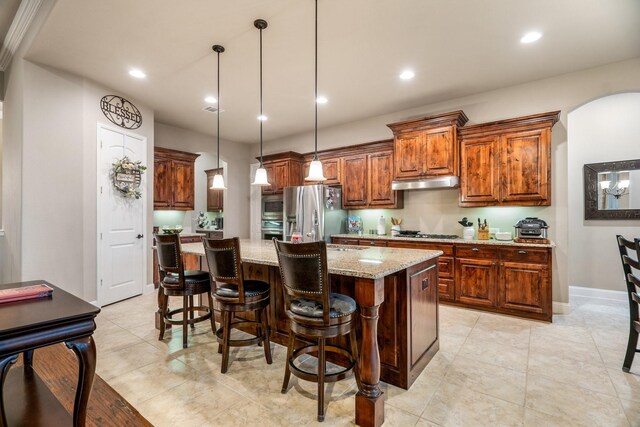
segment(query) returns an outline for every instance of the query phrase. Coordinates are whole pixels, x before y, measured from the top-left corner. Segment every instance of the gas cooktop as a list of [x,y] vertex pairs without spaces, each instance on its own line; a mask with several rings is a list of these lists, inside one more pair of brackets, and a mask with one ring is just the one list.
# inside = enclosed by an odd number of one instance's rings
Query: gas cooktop
[[432,234],[422,233],[418,231],[405,230],[399,232],[398,237],[422,238],[441,239],[457,239],[460,237],[456,235],[442,234]]

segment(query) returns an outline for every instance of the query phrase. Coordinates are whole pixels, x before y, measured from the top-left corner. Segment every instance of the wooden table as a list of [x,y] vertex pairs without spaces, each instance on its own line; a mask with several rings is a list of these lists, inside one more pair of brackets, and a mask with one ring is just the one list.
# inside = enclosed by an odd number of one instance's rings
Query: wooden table
[[[33,281],[0,285],[1,289],[45,283],[54,289],[53,295],[49,297],[0,304],[0,405],[2,426],[62,426],[66,425],[85,426],[87,406],[94,378],[96,362],[96,350],[92,335],[96,327],[94,320],[100,309],[42,280]],[[34,350],[64,341],[66,346],[74,352],[79,362],[79,375],[72,418],[32,368]],[[10,369],[16,362],[22,352],[24,359],[23,366]]]
[[[360,372],[361,386],[356,396],[355,419],[357,425],[379,427],[384,421],[384,398],[379,385],[382,373],[386,381],[408,388],[439,349],[438,335],[437,262],[442,252],[406,249],[352,247],[331,245],[328,249],[328,269],[331,280],[332,291],[353,296],[359,306],[360,318],[358,336],[360,343]],[[269,320],[271,327],[271,339],[285,345],[288,334],[288,320],[284,312],[278,263],[274,245],[271,241],[241,240],[241,256],[246,279],[259,279],[271,284],[271,298]],[[203,244],[182,244],[182,254],[198,255],[201,259],[200,269],[206,269]],[[382,327],[377,327],[381,310],[387,317]],[[384,344],[381,357],[380,335]],[[387,298],[386,306],[380,307]]]

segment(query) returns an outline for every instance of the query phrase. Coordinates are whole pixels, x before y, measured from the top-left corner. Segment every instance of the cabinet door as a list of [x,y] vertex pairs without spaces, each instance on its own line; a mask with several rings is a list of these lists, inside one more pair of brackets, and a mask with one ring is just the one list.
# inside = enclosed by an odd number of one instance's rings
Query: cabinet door
[[189,161],[177,160],[172,160],[171,163],[172,163],[173,185],[171,189],[173,193],[173,208],[177,210],[194,210],[194,163]]
[[283,188],[289,186],[289,163],[285,161],[286,162],[278,162],[274,163],[274,169],[273,173],[274,175],[274,182],[272,182],[272,186],[275,185],[275,193],[283,193]]
[[500,262],[500,278],[498,290],[498,306],[505,309],[523,311],[541,314],[550,312],[548,269],[547,265],[543,264],[531,264],[515,262]]
[[392,190],[391,185],[392,180],[393,152],[384,152],[377,154],[372,154],[368,156],[368,170],[370,187],[369,204],[371,207],[378,206],[385,206],[394,205],[396,201],[396,192]]
[[343,159],[344,171],[344,181],[342,199],[344,208],[353,208],[351,209],[366,208],[368,205],[368,197],[369,191],[368,184],[367,155],[361,155],[359,156],[354,156]]
[[267,178],[268,182],[272,185],[262,187],[262,194],[274,194],[276,188],[274,179],[275,179],[274,169],[274,165],[272,164],[268,164],[264,163],[263,166],[265,169],[267,174]]
[[411,367],[415,364],[423,354],[438,339],[438,324],[437,317],[438,289],[437,266],[434,264],[425,269],[410,275],[410,322],[411,338],[408,342],[412,343],[410,347],[411,357]]
[[[223,198],[224,190],[218,190],[210,188],[213,182],[213,178],[216,172],[217,171],[211,171],[207,173],[207,211],[213,212],[216,211],[223,211]],[[220,169],[219,173],[223,173],[222,169]]]
[[461,171],[460,204],[464,206],[484,205],[499,204],[499,157],[498,159],[499,141],[497,136],[464,140],[461,144]]
[[[323,171],[324,175],[326,179],[322,184],[327,185],[339,185],[341,182],[341,174],[342,170],[341,165],[341,159],[337,158],[338,159],[322,159]],[[310,164],[310,161],[304,163],[303,168],[303,179],[308,176]],[[312,185],[317,184],[320,182],[308,181],[304,181],[304,185]]]
[[455,297],[456,301],[473,305],[487,306],[494,307],[496,303],[497,273],[497,266],[495,261],[487,259],[456,259],[456,282]]
[[154,159],[154,209],[161,209],[170,208],[172,205],[172,193],[171,189],[172,175],[171,160],[165,159]]
[[394,178],[398,179],[409,178],[416,178],[420,177],[424,174],[423,167],[424,162],[423,141],[423,135],[420,131],[414,133],[404,134],[395,138],[394,143],[395,161]]
[[424,146],[425,152],[424,156],[426,161],[424,173],[426,177],[432,177],[452,175],[458,175],[456,166],[457,162],[457,145],[454,136],[453,128],[449,126],[441,128],[431,129],[425,132],[424,137]]
[[549,183],[550,169],[549,157],[550,153],[550,128],[537,130],[508,133],[501,136],[501,185],[500,196],[502,202],[529,202],[533,204],[546,205],[550,204],[550,187]]

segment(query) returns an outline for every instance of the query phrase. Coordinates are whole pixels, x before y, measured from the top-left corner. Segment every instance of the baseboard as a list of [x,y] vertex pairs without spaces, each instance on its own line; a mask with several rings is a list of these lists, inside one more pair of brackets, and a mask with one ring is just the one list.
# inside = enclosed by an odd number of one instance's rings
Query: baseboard
[[144,286],[143,293],[145,295],[156,292],[155,291],[155,287],[153,283],[151,283]]
[[93,301],[90,301],[89,303],[99,308],[101,307],[98,304],[97,300]]
[[553,314],[564,315],[570,314],[571,310],[571,307],[569,303],[566,303],[554,301],[553,300],[552,307]]
[[612,300],[624,302],[628,300],[627,292],[623,291],[618,291],[602,289],[573,286],[569,286],[569,297],[583,297],[601,299]]

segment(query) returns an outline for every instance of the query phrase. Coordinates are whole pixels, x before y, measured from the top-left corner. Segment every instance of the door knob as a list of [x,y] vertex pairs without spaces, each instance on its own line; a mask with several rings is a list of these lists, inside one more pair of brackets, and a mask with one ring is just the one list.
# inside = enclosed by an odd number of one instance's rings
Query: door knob
[[139,234],[135,237],[138,239],[142,239],[144,236],[141,234]]

